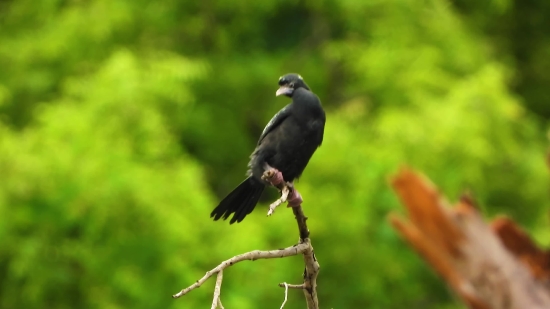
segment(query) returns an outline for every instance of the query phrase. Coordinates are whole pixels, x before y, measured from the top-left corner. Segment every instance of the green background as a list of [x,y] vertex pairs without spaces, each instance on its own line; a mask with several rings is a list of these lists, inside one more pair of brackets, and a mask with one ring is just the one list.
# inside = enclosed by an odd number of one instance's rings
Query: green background
[[[297,186],[303,196],[314,248],[321,265],[318,291],[321,308],[463,308],[445,285],[388,225],[387,213],[403,209],[387,183],[400,167],[407,164],[426,173],[453,202],[467,189],[476,197],[486,218],[504,212],[524,226],[542,246],[550,243],[548,177],[545,160],[550,109],[550,1],[399,0],[253,0],[156,1],[132,0],[0,0],[0,308],[210,308],[214,280],[176,301],[170,295],[193,283],[220,261],[248,250],[285,248],[298,240],[291,210],[280,208],[273,217],[266,218],[267,205],[276,195],[273,189],[246,220],[236,225],[211,221],[208,216],[219,200],[244,178],[247,160],[265,124],[289,99],[274,96],[279,76],[290,71],[300,73],[322,100],[327,113],[325,138]],[[241,263],[225,271],[221,297],[226,308],[279,308],[284,296],[278,282],[300,283],[303,266],[301,257]],[[302,292],[292,290],[286,308],[305,308]]]

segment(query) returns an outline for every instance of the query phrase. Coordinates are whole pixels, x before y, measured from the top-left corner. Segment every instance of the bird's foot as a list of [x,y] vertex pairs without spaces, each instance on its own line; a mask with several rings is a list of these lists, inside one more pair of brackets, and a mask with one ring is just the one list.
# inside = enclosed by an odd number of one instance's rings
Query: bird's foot
[[281,191],[281,197],[272,203],[269,207],[267,215],[270,216],[274,213],[276,208],[283,203],[288,202],[288,207],[296,207],[300,206],[303,200],[299,192],[295,188],[292,182],[285,182],[282,173],[277,169],[270,166],[266,164],[264,172],[261,179],[276,187]]
[[286,185],[282,174],[279,170],[266,164],[265,166],[265,170],[262,176],[262,180],[263,180],[276,187],[281,191],[281,197],[272,203],[269,208],[267,215],[270,216],[275,212],[276,207],[287,201],[288,196],[290,192],[290,188]]
[[284,181],[283,175],[282,174],[278,169],[268,166],[267,167],[262,176],[262,180],[266,181],[267,182],[276,187],[279,187]]
[[288,207],[297,207],[301,205],[303,201],[301,195],[292,184],[288,187],[290,187],[290,192],[287,198],[288,203]]

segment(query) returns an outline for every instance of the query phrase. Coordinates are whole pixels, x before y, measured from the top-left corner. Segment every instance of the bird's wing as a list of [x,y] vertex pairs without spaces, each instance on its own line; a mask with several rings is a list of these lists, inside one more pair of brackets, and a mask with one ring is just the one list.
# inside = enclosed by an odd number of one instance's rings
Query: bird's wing
[[266,136],[278,126],[291,114],[291,105],[289,104],[279,111],[269,122],[264,129],[258,141],[258,146]]
[[324,128],[326,121],[326,120],[325,116],[323,111],[323,115],[322,120],[320,120],[322,124],[321,123],[322,128],[323,129],[319,130],[319,147],[322,145],[324,134]]

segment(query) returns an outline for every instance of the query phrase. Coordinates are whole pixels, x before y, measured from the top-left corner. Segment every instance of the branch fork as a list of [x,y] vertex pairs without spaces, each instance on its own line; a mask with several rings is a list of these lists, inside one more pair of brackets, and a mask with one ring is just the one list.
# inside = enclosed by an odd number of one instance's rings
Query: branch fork
[[263,180],[278,188],[281,192],[281,197],[269,206],[268,216],[274,213],[276,207],[285,202],[292,208],[298,227],[300,239],[298,244],[282,249],[266,251],[255,250],[235,256],[222,262],[217,266],[208,272],[200,279],[190,286],[173,295],[173,298],[178,298],[201,286],[207,280],[212,276],[217,275],[212,304],[211,309],[224,308],[221,302],[221,287],[223,279],[223,271],[227,268],[237,263],[247,260],[251,260],[281,258],[302,254],[304,259],[305,267],[303,276],[304,282],[301,284],[294,284],[280,283],[279,286],[285,288],[285,297],[281,309],[283,308],[286,303],[288,295],[288,289],[301,289],[305,296],[308,309],[318,309],[319,307],[316,289],[317,285],[316,281],[320,268],[319,264],[315,256],[314,251],[309,238],[309,231],[306,224],[307,218],[304,214],[301,206],[302,200],[301,196],[291,183],[285,182],[280,171],[273,168],[267,168],[262,177]]

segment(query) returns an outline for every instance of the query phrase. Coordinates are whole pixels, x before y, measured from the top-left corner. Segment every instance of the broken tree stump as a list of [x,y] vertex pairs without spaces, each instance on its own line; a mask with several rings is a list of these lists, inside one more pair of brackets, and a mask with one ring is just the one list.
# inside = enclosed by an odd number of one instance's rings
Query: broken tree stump
[[394,227],[405,239],[440,275],[470,308],[477,309],[550,309],[550,252],[539,249],[529,237],[511,219],[499,218],[490,225],[486,224],[470,198],[463,198],[453,207],[439,194],[436,188],[430,181],[408,169],[404,169],[392,180],[392,185],[408,212],[408,219],[394,214],[390,215],[390,221]]

